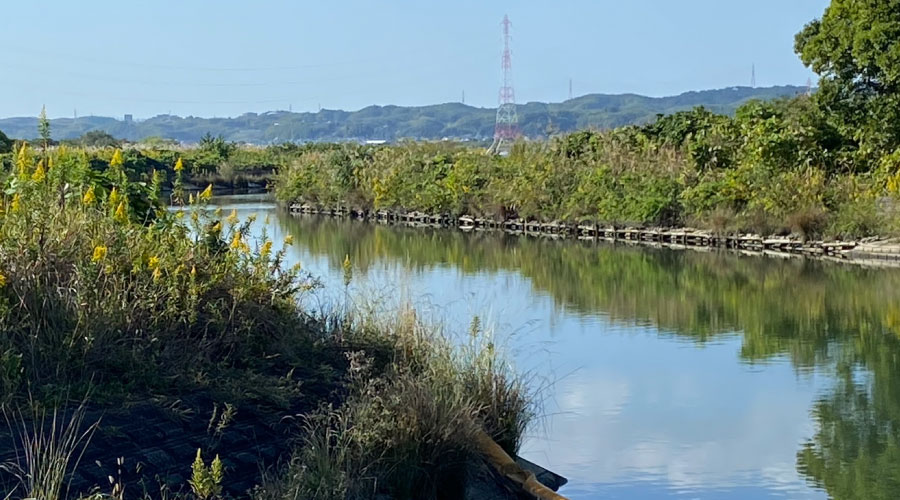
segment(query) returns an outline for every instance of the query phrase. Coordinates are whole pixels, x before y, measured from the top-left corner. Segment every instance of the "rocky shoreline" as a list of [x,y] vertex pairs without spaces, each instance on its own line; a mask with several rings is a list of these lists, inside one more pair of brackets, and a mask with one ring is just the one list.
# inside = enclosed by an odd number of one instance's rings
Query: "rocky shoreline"
[[359,219],[385,224],[398,224],[414,227],[455,228],[464,231],[501,231],[511,234],[557,238],[568,238],[586,240],[598,240],[658,246],[677,249],[726,249],[750,255],[797,256],[879,267],[900,267],[900,238],[871,238],[844,241],[804,240],[798,237],[765,237],[753,234],[720,234],[710,231],[688,228],[665,228],[617,227],[585,223],[577,224],[517,219],[498,220],[465,215],[458,217],[442,214],[432,214],[383,210],[373,211],[352,209],[347,207],[322,207],[304,203],[292,203],[287,206],[291,214],[300,214]]

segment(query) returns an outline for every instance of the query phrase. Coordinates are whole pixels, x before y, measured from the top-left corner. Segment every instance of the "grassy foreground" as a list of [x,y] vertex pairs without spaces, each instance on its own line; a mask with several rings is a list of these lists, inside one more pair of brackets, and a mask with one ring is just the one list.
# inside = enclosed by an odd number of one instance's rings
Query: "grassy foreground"
[[[83,152],[60,147],[49,155],[23,146],[16,153],[13,168],[1,172],[0,219],[0,403],[10,415],[27,415],[90,394],[90,404],[102,406],[151,397],[163,400],[204,392],[216,401],[280,408],[303,396],[320,408],[309,412],[297,451],[286,468],[253,493],[258,498],[365,498],[385,494],[392,498],[430,498],[462,483],[466,467],[476,455],[472,437],[483,429],[509,452],[515,452],[532,412],[526,386],[497,357],[489,337],[475,320],[468,345],[452,345],[437,328],[423,324],[411,310],[388,316],[362,311],[348,311],[324,317],[309,315],[302,307],[303,298],[319,286],[302,268],[286,269],[282,258],[289,242],[250,241],[247,221],[204,208],[212,189],[185,197],[177,188],[183,166],[177,165],[174,198],[185,202],[185,211],[167,212],[152,173],[149,184],[128,176],[121,153],[114,151],[108,164],[99,165]],[[39,438],[22,444],[44,459],[21,464],[21,482],[8,498],[66,499],[67,456],[77,455],[77,439],[49,444]],[[219,498],[224,470],[198,458],[186,498]],[[123,491],[100,486],[99,497],[123,498]],[[310,395],[301,383],[325,388]],[[347,263],[349,281],[353,263]]]

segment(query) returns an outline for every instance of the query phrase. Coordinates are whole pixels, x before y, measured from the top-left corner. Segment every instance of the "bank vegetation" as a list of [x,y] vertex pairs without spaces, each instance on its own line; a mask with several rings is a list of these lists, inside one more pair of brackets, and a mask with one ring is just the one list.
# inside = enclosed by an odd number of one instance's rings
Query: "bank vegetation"
[[[445,488],[457,488],[478,454],[473,437],[484,431],[514,455],[533,410],[529,389],[498,356],[487,333],[475,321],[467,344],[453,345],[438,327],[421,322],[411,309],[387,316],[372,309],[312,313],[304,307],[304,298],[316,292],[318,282],[301,268],[285,265],[284,256],[291,241],[253,240],[248,233],[251,221],[207,207],[213,186],[198,193],[184,193],[184,162],[175,159],[172,195],[161,195],[160,176],[126,169],[123,153],[113,149],[108,163],[98,163],[96,155],[64,147],[47,152],[22,144],[14,154],[14,164],[0,174],[4,189],[0,197],[0,405],[20,423],[25,462],[4,465],[0,473],[15,471],[18,478],[0,497],[51,500],[78,497],[65,487],[80,445],[78,440],[30,439],[32,432],[41,437],[41,425],[30,419],[88,396],[88,406],[104,408],[148,399],[172,406],[186,395],[204,394],[213,401],[277,412],[300,406],[306,409],[293,460],[254,493],[259,498],[355,498],[387,494],[393,498],[432,498]],[[186,497],[217,498],[229,472],[199,456]],[[122,489],[100,483],[96,495],[122,498]],[[347,278],[352,280],[352,262],[346,262]]]

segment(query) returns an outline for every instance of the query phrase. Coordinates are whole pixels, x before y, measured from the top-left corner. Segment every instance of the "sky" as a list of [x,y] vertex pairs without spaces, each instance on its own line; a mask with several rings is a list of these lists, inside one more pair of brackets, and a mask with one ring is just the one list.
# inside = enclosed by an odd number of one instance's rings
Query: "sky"
[[44,104],[50,117],[133,114],[136,119],[167,113],[185,116],[221,117],[273,110],[315,111],[321,108],[355,110],[372,104],[421,105],[460,101],[482,107],[495,107],[500,84],[501,20],[507,13],[512,23],[512,62],[517,101],[564,101],[568,96],[570,78],[575,96],[591,93],[634,93],[653,96],[675,95],[681,92],[751,84],[751,67],[755,65],[757,85],[805,84],[812,75],[793,52],[793,36],[806,23],[822,15],[829,0],[559,0],[461,0],[450,2],[395,0],[276,1],[272,0],[130,0],[43,1],[3,4],[0,34],[0,117],[37,115]]

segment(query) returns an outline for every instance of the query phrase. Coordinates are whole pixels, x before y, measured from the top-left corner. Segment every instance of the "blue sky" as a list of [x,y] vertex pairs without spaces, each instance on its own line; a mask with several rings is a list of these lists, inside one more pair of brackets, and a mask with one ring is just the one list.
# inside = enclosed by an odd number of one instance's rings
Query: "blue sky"
[[754,62],[758,85],[804,84],[811,75],[793,52],[793,35],[825,10],[829,0],[697,0],[459,1],[455,2],[344,0],[310,2],[262,0],[49,1],[4,4],[0,44],[4,55],[0,68],[0,116],[35,116],[46,103],[49,116],[95,115],[147,117],[162,113],[201,116],[235,116],[247,111],[341,109],[353,110],[372,104],[417,105],[459,101],[464,90],[467,104],[495,107],[500,79],[500,20],[507,13],[513,24],[513,68],[518,102],[566,100],[571,77],[576,95],[591,93],[635,93],[658,96],[696,90],[748,84]]

